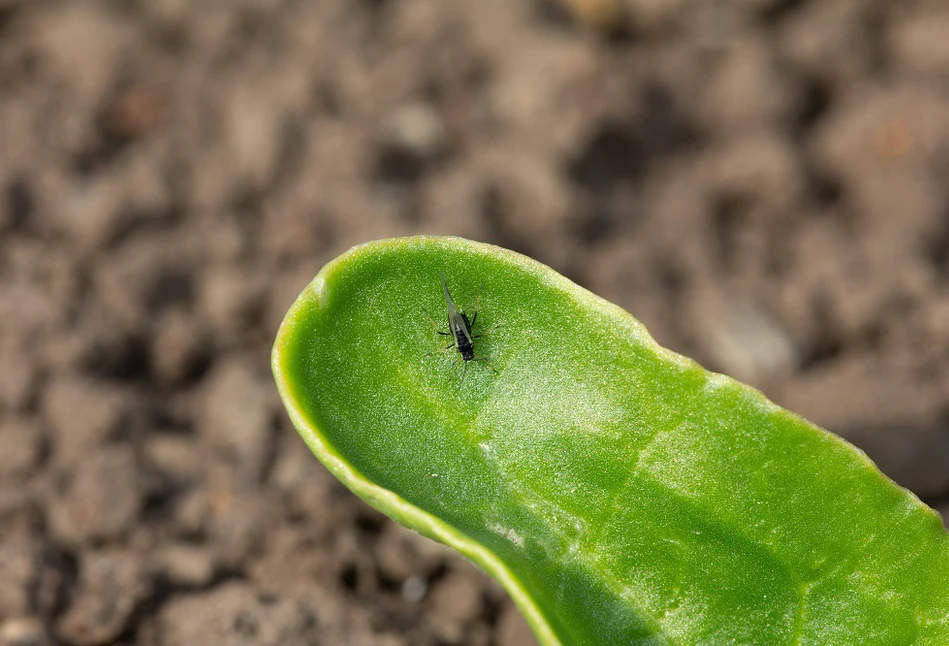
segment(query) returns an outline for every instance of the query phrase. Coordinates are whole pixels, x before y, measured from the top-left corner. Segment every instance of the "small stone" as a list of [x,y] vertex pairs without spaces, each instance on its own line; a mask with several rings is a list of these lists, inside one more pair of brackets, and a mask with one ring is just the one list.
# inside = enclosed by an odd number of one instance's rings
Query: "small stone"
[[137,556],[122,552],[84,553],[80,566],[79,584],[72,604],[58,623],[59,631],[69,642],[78,646],[96,646],[113,642],[126,628],[138,603],[147,596],[150,586]]
[[245,330],[262,309],[262,286],[260,281],[231,267],[213,268],[203,274],[199,290],[199,296],[202,313],[207,317],[208,323],[217,335],[233,336]]
[[718,316],[710,316],[703,327],[707,332],[707,352],[715,363],[715,368],[737,379],[759,386],[768,379],[788,377],[796,368],[800,359],[794,343],[786,331],[775,318],[753,302],[745,301],[730,306]]
[[184,381],[197,370],[210,354],[209,342],[198,319],[181,308],[175,308],[164,314],[157,323],[150,347],[151,365],[159,382],[166,385],[177,385]]
[[438,113],[429,105],[422,103],[411,103],[398,107],[393,111],[384,127],[384,140],[389,144],[400,148],[422,159],[431,159],[444,152],[447,145],[447,135],[445,127]]
[[144,449],[144,453],[149,462],[167,477],[179,483],[187,483],[197,481],[203,473],[206,458],[195,447],[192,439],[171,435],[155,434],[148,438]]
[[482,597],[483,579],[474,571],[453,571],[437,583],[429,596],[433,607],[432,619],[433,629],[440,640],[455,644],[462,642],[469,624],[477,618],[482,609]]
[[428,591],[428,585],[426,581],[420,577],[415,576],[411,576],[402,583],[401,590],[401,594],[402,598],[411,603],[416,603],[424,599]]
[[211,581],[215,570],[215,562],[211,553],[207,548],[177,543],[168,545],[162,548],[156,557],[158,571],[175,585],[198,587],[206,585]]
[[140,489],[138,468],[131,448],[127,446],[114,446],[99,450],[68,472],[62,490],[50,503],[49,518],[52,531],[60,539],[74,544],[93,539],[113,538],[126,533],[137,518],[142,505],[142,494]]
[[116,190],[116,185],[105,176],[72,178],[61,187],[62,195],[62,208],[53,211],[53,221],[62,234],[73,240],[78,248],[87,252],[101,250],[128,224],[127,219],[130,213],[122,208],[120,191]]

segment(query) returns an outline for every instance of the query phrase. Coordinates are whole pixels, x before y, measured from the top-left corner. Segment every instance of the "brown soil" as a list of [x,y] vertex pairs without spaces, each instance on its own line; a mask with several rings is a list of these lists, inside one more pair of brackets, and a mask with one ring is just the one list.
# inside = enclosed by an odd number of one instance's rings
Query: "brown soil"
[[459,558],[385,521],[337,484],[308,453],[282,413],[268,369],[269,346],[288,304],[325,262],[359,241],[415,233],[452,233],[503,245],[537,258],[639,316],[662,343],[762,388],[770,397],[863,446],[885,471],[937,507],[949,508],[949,5],[939,0],[730,0],[627,0],[618,14],[610,1],[234,0],[229,2],[0,0],[0,645],[211,644],[519,645],[532,641],[500,589]]

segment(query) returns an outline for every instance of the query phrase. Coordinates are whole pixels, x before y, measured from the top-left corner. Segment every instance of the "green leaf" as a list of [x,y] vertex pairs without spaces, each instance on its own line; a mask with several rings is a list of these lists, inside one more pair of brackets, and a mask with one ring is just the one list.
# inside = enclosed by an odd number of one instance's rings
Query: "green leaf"
[[[636,319],[533,260],[503,249],[455,238],[420,237],[373,242],[353,249],[325,267],[294,303],[279,332],[272,359],[277,384],[293,423],[318,458],[352,491],[402,524],[460,551],[505,585],[542,644],[949,644],[949,538],[937,514],[881,474],[860,450],[767,401],[760,393],[658,346]],[[455,302],[471,317],[480,291],[480,308],[473,327],[475,353],[486,361],[460,362],[456,349],[441,351],[451,338],[436,334],[422,307],[446,330],[446,306],[438,274],[443,271]]]

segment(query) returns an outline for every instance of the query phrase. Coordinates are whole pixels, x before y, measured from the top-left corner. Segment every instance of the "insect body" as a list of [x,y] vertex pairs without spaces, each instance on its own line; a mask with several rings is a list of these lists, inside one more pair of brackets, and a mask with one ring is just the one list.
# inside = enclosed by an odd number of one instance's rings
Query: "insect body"
[[[469,322],[467,315],[457,307],[450,294],[444,276],[440,272],[440,277],[446,302],[450,334],[454,340],[454,345],[460,353],[463,360],[467,362],[475,359],[473,348],[473,336],[471,330],[474,321]],[[472,319],[477,319],[477,303]]]
[[449,331],[447,332],[438,329],[436,323],[426,309],[426,314],[437,334],[452,337],[453,342],[447,346],[442,351],[456,348],[461,356],[452,365],[452,371],[459,361],[464,361],[466,369],[469,361],[484,361],[492,371],[497,372],[488,362],[485,358],[476,356],[474,352],[474,339],[482,337],[473,333],[472,328],[477,319],[480,300],[480,292],[476,301],[473,314],[470,320],[465,312],[456,305],[449,291],[444,275],[439,273],[445,299]]

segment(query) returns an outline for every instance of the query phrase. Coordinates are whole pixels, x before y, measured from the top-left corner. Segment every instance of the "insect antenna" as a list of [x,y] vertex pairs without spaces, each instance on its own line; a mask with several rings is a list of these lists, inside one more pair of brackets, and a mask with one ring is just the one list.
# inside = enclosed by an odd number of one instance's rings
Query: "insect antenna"
[[480,305],[483,283],[480,283],[478,293],[476,298],[473,310],[473,315],[471,321],[471,326],[473,327],[476,321],[478,314],[480,310]]

